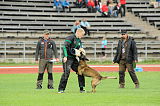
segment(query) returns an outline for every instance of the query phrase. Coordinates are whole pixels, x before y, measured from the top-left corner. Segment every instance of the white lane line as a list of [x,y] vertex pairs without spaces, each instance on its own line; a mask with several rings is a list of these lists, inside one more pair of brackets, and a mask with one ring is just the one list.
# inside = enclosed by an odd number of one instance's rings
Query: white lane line
[[[38,66],[17,66],[19,67],[12,66],[14,67],[10,66],[9,67],[7,66],[2,66],[4,67],[0,67],[0,69],[9,69],[13,68],[11,69],[19,68],[23,68],[21,69],[26,68],[38,68]],[[137,65],[137,67],[160,67],[160,65]],[[107,66],[102,66],[94,65],[90,65],[90,67],[98,67],[96,68],[101,67],[99,68],[104,67],[114,67],[112,68],[116,67],[120,67],[118,66],[111,66],[113,65]],[[62,66],[53,66],[53,68],[62,68]]]

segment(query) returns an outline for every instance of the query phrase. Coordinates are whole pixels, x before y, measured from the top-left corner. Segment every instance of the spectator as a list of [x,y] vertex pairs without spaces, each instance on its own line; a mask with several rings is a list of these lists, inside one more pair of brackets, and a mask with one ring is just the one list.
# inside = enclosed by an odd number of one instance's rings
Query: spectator
[[106,17],[110,16],[108,14],[108,7],[104,1],[104,5],[103,3],[101,10],[102,12],[102,16],[108,16]]
[[[58,89],[58,93],[64,93],[67,83],[70,73],[70,71],[71,69],[77,73],[78,71],[78,67],[79,63],[77,59],[75,58],[79,56],[80,56],[80,52],[79,49],[81,49],[85,50],[82,48],[82,44],[81,39],[84,35],[85,32],[84,31],[82,28],[78,28],[75,34],[76,35],[72,35],[67,37],[66,38],[63,49],[63,55],[64,53],[63,62],[63,70],[64,70],[62,75],[61,78]],[[78,79],[80,91],[80,93],[84,93],[86,91],[84,90],[85,84],[85,79],[83,75],[78,75]]]
[[44,33],[43,38],[38,41],[36,48],[35,59],[36,63],[38,63],[38,57],[40,56],[39,64],[39,68],[37,82],[37,88],[35,89],[42,89],[43,76],[45,71],[45,69],[47,69],[48,75],[48,89],[54,89],[53,86],[53,79],[52,72],[53,62],[49,60],[53,59],[53,55],[55,55],[56,60],[59,61],[58,56],[56,45],[54,41],[49,38],[49,34],[50,34],[48,30],[45,30]]
[[150,5],[153,5],[154,8],[159,8],[160,6],[160,0],[150,0]]
[[88,0],[83,0],[84,2],[84,7],[87,7],[88,3]]
[[88,1],[89,0],[76,0],[77,7],[76,5],[76,7],[82,8],[85,7],[83,8],[87,7]]
[[103,37],[102,40],[101,44],[102,42],[102,54],[103,58],[106,58],[106,53],[105,53],[107,46],[107,41],[106,37]]
[[118,44],[115,57],[114,58],[113,63],[118,63],[119,65],[119,86],[120,84],[119,88],[125,88],[125,73],[126,69],[127,69],[134,84],[135,84],[135,88],[139,88],[139,82],[134,70],[133,65],[134,62],[138,62],[137,51],[136,43],[135,42],[133,38],[128,35],[126,31],[122,31],[121,38],[118,43]]
[[76,7],[81,8],[82,8],[83,4],[83,0],[76,0]]
[[88,5],[88,13],[94,13],[95,11],[95,2],[93,0],[89,0],[88,3],[87,7]]
[[54,0],[54,7],[55,5],[57,12],[58,10],[58,14],[61,10],[62,12],[62,2],[59,0]]
[[160,5],[160,0],[156,0],[156,1],[159,9]]
[[95,0],[95,4],[96,12],[99,11],[97,12],[101,13],[100,6],[101,8],[101,0]]
[[109,0],[109,3],[107,4],[108,8],[108,14],[109,16],[113,16],[113,11],[114,5],[112,0]]
[[151,4],[155,7],[153,8],[159,8],[160,6],[160,0],[151,0]]
[[111,0],[107,0],[106,3],[107,6],[109,6],[111,2]]
[[64,0],[62,3],[63,10],[65,13],[65,8],[68,8],[70,13],[71,11],[70,4],[68,0]]
[[74,33],[75,35],[76,30],[79,28],[81,28],[80,23],[80,21],[78,20],[76,20],[71,30],[73,34]]
[[120,12],[120,4],[117,2],[113,9],[113,15],[114,17],[118,17],[118,16]]
[[158,2],[157,4],[156,0],[151,0],[150,2],[151,6],[152,4],[154,8],[157,8],[158,6]]
[[121,14],[121,17],[125,17],[126,13],[126,9],[125,4],[126,6],[126,0],[120,0],[121,8],[120,6],[121,12],[120,10]]
[[90,35],[90,30],[89,32],[90,25],[85,18],[81,21],[80,26],[81,24],[81,28],[83,28],[85,32],[85,36],[87,33],[89,37]]

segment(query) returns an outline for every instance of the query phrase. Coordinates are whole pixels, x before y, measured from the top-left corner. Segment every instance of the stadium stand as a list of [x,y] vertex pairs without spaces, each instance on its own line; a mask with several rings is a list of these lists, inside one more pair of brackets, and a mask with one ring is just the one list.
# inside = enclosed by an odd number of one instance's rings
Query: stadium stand
[[[72,8],[71,9],[71,13],[68,13],[68,11],[58,13],[53,6],[53,0],[0,0],[0,48],[1,52],[0,53],[0,58],[14,60],[19,61],[24,60],[22,61],[27,61],[34,60],[35,48],[38,38],[40,38],[44,29],[47,29],[51,31],[51,38],[55,40],[58,48],[59,55],[61,56],[62,50],[61,48],[63,44],[64,39],[67,35],[71,34],[71,28],[75,20],[81,20],[85,17],[91,25],[90,31],[92,36],[87,36],[83,37],[84,47],[91,59],[97,60],[101,55],[101,40],[103,36],[106,36],[109,43],[107,47],[106,54],[107,52],[108,59],[112,59],[116,48],[119,32],[124,29],[128,31],[128,33],[136,39],[138,45],[139,53],[142,58],[157,57],[160,55],[159,44],[157,40],[157,36],[146,36],[147,32],[144,32],[143,29],[137,27],[133,24],[129,22],[124,18],[103,17],[98,13],[87,13],[87,8],[78,8],[74,7],[75,1],[73,0],[69,0],[71,4]],[[144,18],[149,22],[151,22],[151,19],[148,19],[152,13],[155,15],[159,16],[159,10],[154,8],[149,5],[149,0],[127,0],[127,9],[133,13],[137,16],[141,16],[142,20]],[[152,21],[156,28],[160,26],[159,21]],[[144,13],[149,13],[149,15],[143,15]],[[17,58],[20,59],[22,60],[17,60]]]
[[[114,19],[103,17],[102,18],[100,14],[93,13],[95,14],[89,13],[87,13],[87,8],[73,8],[71,9],[72,13],[58,13],[52,5],[52,1],[50,0],[14,0],[16,1],[12,0],[10,1],[8,0],[2,0],[4,1],[0,4],[1,16],[2,16],[0,19],[2,20],[1,29],[2,33],[3,31],[12,32],[17,32],[15,31],[22,32],[40,32],[44,30],[45,29],[49,29],[52,31],[66,32],[67,31],[69,32],[71,28],[71,26],[64,26],[67,24],[64,22],[68,22],[70,24],[76,20],[80,20],[83,18],[88,18],[88,22],[89,22],[94,26],[91,26],[91,32],[105,31],[108,32],[119,32],[123,29],[125,29],[132,32],[141,32],[141,29],[133,27],[133,25],[130,25],[125,26],[125,23],[126,23],[124,19],[118,18]],[[105,26],[97,27],[92,24],[92,22],[96,22],[99,23],[104,22],[109,24],[113,24],[109,22],[125,22],[121,24],[126,27],[123,28],[121,27],[116,27],[116,25],[114,25],[110,27],[109,28]],[[54,24],[50,24],[48,23],[46,27],[45,24],[36,24],[37,23],[44,22],[44,23],[49,21],[51,23],[58,22],[61,23],[59,24],[64,23],[63,27],[55,27],[51,26]],[[23,24],[23,22],[26,22],[31,24]],[[33,27],[33,23],[35,23],[34,26],[37,26],[35,27],[37,28]],[[18,25],[13,23],[19,23]],[[5,25],[7,24],[5,23],[11,23],[9,24]]]
[[136,15],[134,16],[137,16],[141,18],[142,20],[147,22],[151,24],[149,25],[154,25],[155,27],[159,29],[159,25],[157,24],[156,23],[156,22],[160,22],[160,9],[158,8],[154,8],[152,4],[151,6],[150,0],[144,0],[147,1],[145,4],[140,3],[135,6],[132,4],[127,5],[127,7],[129,10],[130,11],[134,14]]

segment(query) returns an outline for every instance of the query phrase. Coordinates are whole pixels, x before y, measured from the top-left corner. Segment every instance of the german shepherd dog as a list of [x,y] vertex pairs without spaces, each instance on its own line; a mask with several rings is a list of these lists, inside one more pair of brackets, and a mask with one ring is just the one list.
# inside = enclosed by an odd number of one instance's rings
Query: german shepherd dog
[[79,59],[78,74],[81,75],[83,75],[87,77],[92,77],[91,85],[92,87],[92,92],[95,93],[96,91],[96,87],[100,82],[101,80],[106,79],[117,79],[117,77],[103,77],[95,70],[90,67],[86,64],[86,61],[90,61],[86,58],[86,56],[81,53],[81,57],[80,55]]

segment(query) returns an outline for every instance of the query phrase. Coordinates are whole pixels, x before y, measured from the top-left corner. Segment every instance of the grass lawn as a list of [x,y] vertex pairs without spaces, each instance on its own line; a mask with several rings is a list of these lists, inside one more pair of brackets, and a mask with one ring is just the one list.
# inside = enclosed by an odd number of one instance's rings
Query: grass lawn
[[[128,73],[126,73],[126,88],[124,89],[119,89],[118,86],[118,79],[111,79],[103,80],[100,85],[98,85],[96,93],[79,93],[79,91],[76,74],[75,73],[71,73],[65,93],[61,94],[57,93],[58,84],[59,84],[60,77],[62,73],[54,73],[54,85],[55,89],[53,90],[48,90],[47,87],[47,74],[45,73],[43,85],[43,89],[39,90],[35,89],[35,84],[37,76],[37,74],[0,74],[0,106],[160,106],[160,72],[138,72],[137,74],[139,78],[140,82],[140,87],[139,89],[135,89],[130,77]],[[101,74],[104,76],[117,76],[118,78],[118,73],[116,72],[102,72]],[[85,89],[90,92],[91,88],[90,84],[91,78],[86,78],[86,85]]]

